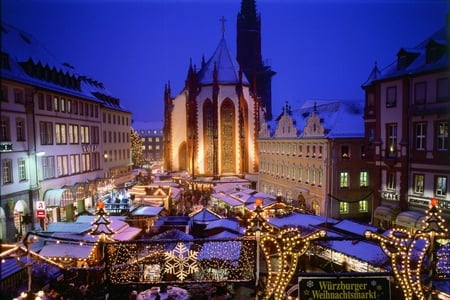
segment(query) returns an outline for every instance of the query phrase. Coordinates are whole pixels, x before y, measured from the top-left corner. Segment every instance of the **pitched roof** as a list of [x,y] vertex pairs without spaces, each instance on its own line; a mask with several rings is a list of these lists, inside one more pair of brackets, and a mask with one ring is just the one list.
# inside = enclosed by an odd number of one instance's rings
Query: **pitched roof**
[[219,43],[211,58],[204,64],[198,74],[198,82],[201,84],[212,84],[214,81],[214,70],[217,70],[217,79],[218,83],[225,84],[235,84],[240,82],[240,76],[242,76],[242,84],[249,84],[248,80],[243,73],[239,71],[240,67],[236,59],[230,52],[224,38],[222,38]]
[[411,55],[411,59],[403,68],[398,68],[398,63],[399,57],[394,61],[379,72],[376,77],[370,76],[367,82],[364,83],[363,86],[371,84],[373,81],[399,77],[402,76],[419,73],[448,68],[450,65],[450,60],[447,54],[447,51],[443,51],[438,59],[430,61],[427,61],[427,47],[433,44],[439,45],[444,47],[448,47],[448,43],[447,39],[449,31],[449,25],[447,24],[421,42],[416,47],[410,48],[403,47],[397,52],[397,56],[404,54],[408,54]]
[[[120,103],[119,99],[114,97],[105,87],[102,83],[78,72],[75,67],[58,59],[37,39],[32,35],[2,21],[1,26],[1,51],[8,56],[8,66],[3,65],[1,69],[1,77],[37,87],[51,90],[73,96],[101,103],[105,107],[126,111]],[[30,75],[30,68],[42,69],[49,73],[69,79],[78,83],[70,87],[70,84],[60,83],[56,80],[47,80],[38,74]]]

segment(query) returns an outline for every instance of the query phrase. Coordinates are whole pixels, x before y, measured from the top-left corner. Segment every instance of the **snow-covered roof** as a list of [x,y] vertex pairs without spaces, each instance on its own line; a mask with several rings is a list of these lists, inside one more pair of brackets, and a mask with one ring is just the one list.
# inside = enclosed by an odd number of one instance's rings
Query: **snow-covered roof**
[[424,40],[415,47],[411,48],[402,48],[397,53],[397,55],[407,53],[411,55],[411,62],[402,68],[398,68],[398,56],[393,62],[377,72],[372,71],[367,81],[362,86],[369,85],[375,81],[398,77],[408,75],[415,74],[448,68],[450,65],[450,60],[447,54],[447,51],[443,51],[442,55],[436,61],[427,61],[427,47],[433,43],[447,47],[448,47],[448,43],[447,39],[448,35],[448,24],[444,25],[444,26]]
[[378,228],[376,227],[362,224],[349,220],[343,220],[333,225],[333,229],[334,228],[354,234],[364,237],[365,235],[365,231],[369,230],[375,232],[377,232]]
[[239,223],[237,221],[229,219],[217,219],[219,220],[212,221],[206,226],[204,230],[206,231],[219,228],[226,229],[237,232],[241,232],[240,231]]
[[[38,40],[32,35],[2,21],[1,28],[1,37],[2,53],[8,54],[8,65],[3,65],[1,69],[1,78],[12,80],[40,88],[47,89],[73,96],[100,103],[104,107],[123,111],[127,111],[120,103],[119,99],[114,97],[105,87],[101,82],[76,71],[75,67],[58,59]],[[57,78],[63,77],[67,79],[64,83],[60,83],[56,80],[45,79],[43,74],[47,73],[53,73]],[[29,69],[41,69],[42,74],[29,75],[33,72]],[[69,81],[76,84],[67,84]]]
[[308,214],[297,213],[293,213],[279,218],[277,217],[268,219],[268,222],[273,225],[280,228],[287,227],[299,227],[299,226],[303,227],[316,226],[326,222],[335,222],[335,220],[321,216]]
[[163,211],[164,207],[145,206],[142,206],[137,208],[130,213],[132,217],[133,216],[156,216],[160,214]]
[[214,70],[217,70],[217,82],[224,84],[235,84],[241,82],[240,77],[242,75],[242,83],[248,85],[249,83],[244,74],[239,71],[240,67],[234,55],[231,54],[224,38],[222,38],[212,56],[205,64],[198,73],[198,82],[201,84],[212,84],[214,81]]
[[132,128],[135,130],[148,130],[152,131],[149,133],[153,134],[153,130],[157,130],[159,135],[159,131],[163,129],[164,123],[163,121],[155,121],[149,122],[137,121],[133,121],[132,124]]
[[193,222],[202,224],[206,224],[210,222],[215,221],[221,218],[220,215],[219,215],[212,211],[206,208],[202,208],[201,210],[191,213],[190,216],[191,217]]
[[323,126],[325,130],[325,137],[330,138],[359,138],[364,137],[363,101],[337,100],[307,100],[300,109],[291,111],[291,116],[294,120],[301,138],[303,136],[303,132],[309,118],[313,112],[320,118],[321,126]]

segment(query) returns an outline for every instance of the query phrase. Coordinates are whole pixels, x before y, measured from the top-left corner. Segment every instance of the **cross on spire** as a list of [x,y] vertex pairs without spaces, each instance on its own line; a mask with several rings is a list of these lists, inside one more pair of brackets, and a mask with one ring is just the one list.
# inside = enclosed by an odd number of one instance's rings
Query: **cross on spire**
[[222,31],[222,37],[224,37],[225,27],[225,22],[227,21],[224,17],[223,15],[219,20],[222,24],[221,33]]

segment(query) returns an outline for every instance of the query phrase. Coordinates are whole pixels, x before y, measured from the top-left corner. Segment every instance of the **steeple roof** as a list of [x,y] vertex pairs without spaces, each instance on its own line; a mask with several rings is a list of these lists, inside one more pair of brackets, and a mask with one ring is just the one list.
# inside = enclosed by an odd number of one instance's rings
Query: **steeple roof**
[[[224,38],[222,38],[219,43],[211,58],[207,61],[198,74],[198,82],[201,84],[212,84],[214,81],[214,71],[217,70],[217,82],[221,84],[235,84],[240,82],[240,67],[235,57],[231,54]],[[249,84],[248,80],[242,72],[242,84]]]

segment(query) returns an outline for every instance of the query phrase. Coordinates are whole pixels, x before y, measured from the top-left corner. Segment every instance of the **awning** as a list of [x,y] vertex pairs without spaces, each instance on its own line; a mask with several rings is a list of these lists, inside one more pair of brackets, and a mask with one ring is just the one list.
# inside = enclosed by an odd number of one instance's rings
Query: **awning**
[[399,213],[396,218],[395,223],[397,225],[405,227],[409,229],[413,229],[414,228],[418,229],[422,229],[422,225],[423,226],[421,221],[425,218],[425,214],[413,211],[405,211],[400,213]]
[[73,203],[74,201],[73,193],[68,189],[50,189],[45,192],[44,197],[44,201],[46,205],[46,207],[64,207],[68,205]]
[[389,206],[379,206],[375,209],[374,214],[374,218],[378,218],[377,219],[391,222],[392,221],[395,219],[394,210],[394,208]]

